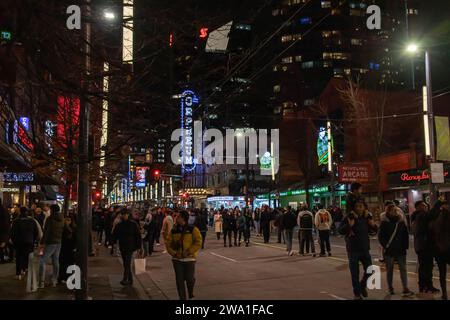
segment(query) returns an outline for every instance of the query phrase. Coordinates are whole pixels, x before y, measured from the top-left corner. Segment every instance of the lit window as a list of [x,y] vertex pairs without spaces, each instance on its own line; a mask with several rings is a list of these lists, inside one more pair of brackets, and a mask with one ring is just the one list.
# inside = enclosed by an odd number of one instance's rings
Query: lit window
[[357,46],[362,46],[363,44],[363,40],[361,39],[351,39],[351,44]]
[[324,8],[330,8],[331,6],[331,1],[321,1],[321,7]]
[[314,104],[314,99],[306,99],[305,101],[304,99],[303,105],[306,106],[310,106]]
[[333,65],[332,61],[326,61],[328,60],[324,61],[323,62],[323,67],[326,68],[332,67]]
[[336,8],[334,8],[333,10],[332,8],[331,15],[339,15],[341,14],[341,10]]
[[293,62],[293,58],[291,55],[290,57],[286,57],[282,58],[282,63],[288,64],[286,63],[291,63]]
[[327,38],[331,37],[331,31],[322,31],[322,36],[323,38]]
[[279,71],[279,65],[274,65],[273,68],[274,73],[275,72]]
[[341,60],[345,60],[349,59],[349,54],[345,53],[337,52],[324,52],[323,54],[323,58],[324,60],[327,59]]
[[279,9],[276,9],[272,10],[272,16],[276,16],[280,15],[280,11],[282,10]]
[[323,59],[332,59],[333,57],[333,53],[327,52],[323,52]]
[[305,25],[312,24],[312,20],[311,17],[302,17],[299,21],[301,25]]
[[289,69],[288,68],[286,65],[282,67],[282,71],[285,72]]
[[359,17],[365,16],[365,12],[358,9],[350,9],[350,16],[361,16]]
[[301,62],[302,60],[302,56],[301,55],[297,55],[296,57],[295,55],[295,62]]
[[341,78],[343,78],[343,69],[339,68],[335,68],[333,71],[334,75],[334,77]]
[[301,66],[302,66],[303,69],[307,69],[312,68],[314,67],[314,63],[313,61],[309,61],[307,62],[303,62]]
[[284,42],[292,41],[292,35],[286,35],[281,37],[281,42],[285,43]]
[[279,85],[275,85],[273,88],[273,92],[275,93],[279,93],[281,90],[281,86]]
[[344,72],[347,76],[351,74],[351,69],[350,68],[346,68],[345,67]]

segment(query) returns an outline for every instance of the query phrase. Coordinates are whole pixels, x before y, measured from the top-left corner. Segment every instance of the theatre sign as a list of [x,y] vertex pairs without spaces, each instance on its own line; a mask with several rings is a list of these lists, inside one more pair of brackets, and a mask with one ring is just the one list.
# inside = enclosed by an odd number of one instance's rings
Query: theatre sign
[[[388,182],[390,187],[401,186],[407,186],[414,185],[425,184],[429,183],[430,175],[428,169],[414,169],[410,170],[406,170],[397,172],[389,173],[388,176]],[[445,183],[450,183],[450,178],[449,174],[450,170],[450,165],[444,165],[444,179]]]

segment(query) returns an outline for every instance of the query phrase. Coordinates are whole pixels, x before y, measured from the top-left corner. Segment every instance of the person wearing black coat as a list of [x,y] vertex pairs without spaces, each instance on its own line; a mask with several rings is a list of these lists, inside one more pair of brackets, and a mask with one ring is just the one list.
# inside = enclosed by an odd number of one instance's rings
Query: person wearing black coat
[[6,251],[8,243],[10,236],[10,219],[9,215],[6,210],[3,206],[0,197],[0,262],[4,262],[5,260]]
[[274,219],[273,218],[272,212],[270,212],[269,207],[265,205],[261,213],[260,221],[260,225],[262,230],[264,241],[264,243],[268,243],[270,239],[270,221]]
[[347,215],[351,213],[354,209],[356,203],[359,202],[363,201],[362,192],[362,185],[359,183],[355,182],[351,184],[350,192],[347,194],[346,199],[346,213]]
[[391,204],[386,209],[386,220],[383,221],[380,226],[378,236],[379,242],[383,249],[385,261],[386,261],[387,279],[389,291],[391,295],[394,295],[393,280],[394,261],[398,262],[403,289],[402,296],[412,296],[414,293],[409,290],[407,282],[407,273],[406,258],[407,250],[409,247],[409,235],[407,227],[401,216],[397,213],[395,205]]
[[290,208],[283,214],[283,216],[281,220],[281,228],[284,232],[284,237],[287,245],[287,249],[288,255],[293,255],[294,253],[292,250],[293,231],[295,227],[297,224],[297,217]]
[[[370,275],[367,271],[368,267],[372,265],[372,259],[370,253],[370,241],[369,234],[376,233],[377,227],[373,220],[372,215],[366,210],[365,205],[362,201],[356,203],[354,207],[355,209],[346,216],[339,227],[339,233],[345,236],[346,246],[349,261],[349,265],[352,281],[353,292],[355,300],[360,300],[363,298],[360,296],[367,297],[367,280]],[[363,276],[361,280],[359,278],[360,274],[359,263],[361,262],[363,266]]]
[[430,225],[433,219],[432,213],[428,211],[428,205],[423,201],[417,201],[415,204],[415,210],[411,216],[411,222],[412,232],[414,236],[414,247],[418,257],[418,276],[419,292],[426,292],[435,293],[439,291],[438,289],[433,286],[433,261],[434,257],[433,254],[433,247],[430,238],[431,234],[430,229]]
[[20,278],[28,268],[29,253],[33,252],[35,243],[39,240],[40,232],[38,222],[33,218],[28,215],[28,209],[25,207],[21,207],[19,216],[13,223],[11,231],[11,240],[16,250],[16,275]]
[[59,261],[60,266],[58,278],[58,283],[64,282],[68,279],[67,269],[69,266],[75,264],[76,234],[76,227],[73,220],[71,216],[66,216],[62,237],[61,248],[60,252]]
[[110,207],[109,209],[105,211],[104,218],[104,225],[105,237],[105,241],[104,246],[107,247],[111,246],[111,242],[112,242],[111,236],[113,225],[113,221],[114,207]]
[[225,210],[222,216],[223,235],[224,243],[224,247],[226,247],[226,241],[228,236],[229,243],[229,247],[232,247],[231,237],[232,235],[233,228],[236,224],[236,222],[235,221],[233,225],[233,215],[230,210]]
[[208,219],[207,212],[203,211],[201,211],[197,214],[194,225],[199,229],[202,236],[202,247],[200,248],[204,249],[205,239],[206,241],[206,236],[208,228]]
[[120,283],[125,286],[132,285],[133,281],[131,266],[133,254],[136,251],[142,249],[142,241],[140,231],[138,226],[133,220],[129,219],[130,213],[128,209],[122,209],[121,213],[121,221],[115,226],[112,237],[114,241],[118,241],[120,250],[122,256],[124,271],[123,279]]

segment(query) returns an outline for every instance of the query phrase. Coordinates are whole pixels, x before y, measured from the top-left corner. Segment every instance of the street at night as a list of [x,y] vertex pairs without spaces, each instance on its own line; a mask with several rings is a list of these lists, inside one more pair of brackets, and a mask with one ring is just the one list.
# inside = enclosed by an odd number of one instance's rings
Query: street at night
[[[450,256],[450,2],[446,0],[82,0],[0,0],[0,303],[26,300],[59,301],[61,305],[84,301],[102,301],[133,305],[148,304],[149,317],[161,312],[164,319],[235,317],[241,316],[284,319],[294,306],[303,314],[302,304],[333,316],[344,304],[368,301],[382,305],[375,312],[394,302],[409,305],[446,303]],[[135,316],[122,307],[115,317]]]

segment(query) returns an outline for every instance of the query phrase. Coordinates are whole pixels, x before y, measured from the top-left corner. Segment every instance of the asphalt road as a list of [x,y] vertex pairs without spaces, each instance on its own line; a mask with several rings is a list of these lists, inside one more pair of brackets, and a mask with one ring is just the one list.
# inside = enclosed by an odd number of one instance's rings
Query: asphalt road
[[[288,300],[309,299],[335,299],[342,300],[353,299],[351,281],[346,256],[344,239],[336,237],[331,237],[332,251],[332,257],[288,256],[284,245],[276,243],[276,237],[272,236],[269,244],[264,244],[261,237],[252,236],[250,247],[240,247],[224,248],[222,240],[218,241],[213,232],[208,232],[205,249],[200,251],[196,267],[196,284],[195,295],[198,300],[246,299],[265,300],[284,299]],[[165,248],[161,245],[155,248],[160,251],[147,259],[147,271],[144,277],[140,277],[149,295],[156,299],[178,299],[175,282],[173,269],[170,256],[162,251]],[[412,298],[402,298],[399,294],[402,288],[398,271],[394,273],[394,287],[398,295],[391,296],[387,294],[386,275],[382,266],[381,290],[369,290],[369,299],[385,299],[389,300],[408,299],[438,299],[441,295],[418,294]],[[417,292],[416,257],[412,249],[408,255],[408,276],[409,286],[412,291]],[[377,261],[379,248],[376,240],[372,240],[372,255],[374,264],[383,265]],[[295,236],[294,241],[294,249],[298,251],[298,242]],[[438,286],[438,280],[434,280],[435,286]],[[316,243],[316,252],[320,248]]]

